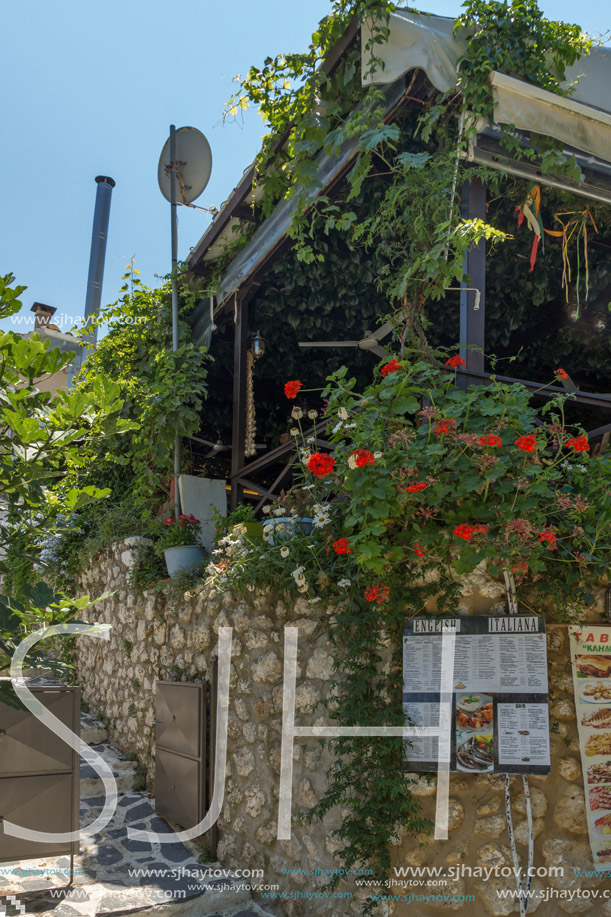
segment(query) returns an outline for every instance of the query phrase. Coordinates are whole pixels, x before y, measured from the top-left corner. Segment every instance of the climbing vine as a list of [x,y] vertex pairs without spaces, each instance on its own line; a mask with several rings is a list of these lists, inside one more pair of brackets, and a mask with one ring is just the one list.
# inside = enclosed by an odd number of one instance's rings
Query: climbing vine
[[[544,431],[537,428],[527,389],[495,385],[485,391],[457,391],[432,344],[458,338],[446,305],[455,301],[447,289],[465,283],[464,256],[471,246],[485,239],[494,266],[491,309],[503,312],[495,343],[514,362],[513,335],[519,324],[547,320],[525,315],[526,304],[557,307],[563,256],[558,248],[518,273],[514,265],[526,246],[515,217],[530,193],[521,181],[466,164],[463,156],[474,131],[474,116],[494,119],[489,75],[495,69],[558,94],[569,95],[565,70],[590,50],[591,42],[578,26],[546,20],[535,0],[467,0],[455,28],[466,41],[455,86],[443,95],[423,90],[389,122],[385,93],[366,79],[382,66],[376,51],[388,36],[392,3],[335,2],[304,55],[269,57],[262,68],[252,68],[229,104],[229,116],[256,104],[270,129],[257,162],[257,182],[263,189],[262,218],[284,197],[295,197],[291,258],[313,269],[319,264],[332,276],[322,240],[340,234],[344,246],[372,270],[382,304],[376,314],[394,317],[397,355],[365,391],[344,370],[336,373],[324,394],[333,456],[304,441],[300,445],[306,480],[282,501],[277,514],[311,512],[314,535],[295,537],[282,546],[239,548],[244,535],[229,536],[231,563],[211,564],[210,575],[222,587],[255,584],[261,570],[277,569],[278,581],[314,602],[329,599],[338,611],[328,631],[337,648],[338,688],[332,712],[341,725],[401,723],[401,625],[405,614],[424,613],[434,595],[438,612],[457,611],[458,578],[483,562],[492,578],[510,569],[518,578],[521,601],[538,613],[561,597],[591,601],[591,585],[604,566],[602,550],[611,535],[597,517],[609,474],[609,462],[589,464],[582,430],[570,430],[571,404],[564,397],[548,403]],[[389,865],[389,847],[398,822],[416,833],[424,827],[403,772],[401,741],[338,740],[331,789],[309,817],[320,817],[334,804],[347,812],[340,832],[346,866],[372,864],[381,879]],[[503,128],[500,142],[511,156],[533,160],[541,170],[582,180],[579,169],[557,141],[533,135],[527,143],[510,125]],[[361,74],[358,42],[345,52],[338,68],[326,72],[321,63],[354,14],[367,21],[372,36],[363,56],[369,70]],[[348,142],[356,143],[355,163],[333,196],[321,194],[316,161],[321,152],[335,154]],[[486,183],[491,200],[486,220],[464,220],[457,198],[464,180],[478,177]],[[546,191],[542,220],[572,208],[566,194]],[[549,354],[557,376],[541,367],[543,385],[561,381],[563,371]],[[515,295],[506,278],[519,276],[527,295]],[[292,395],[312,401],[295,378]],[[298,427],[304,412],[298,404],[292,415]],[[516,298],[516,320],[504,301]],[[603,266],[595,284],[604,292]],[[304,337],[304,316],[295,316]]]

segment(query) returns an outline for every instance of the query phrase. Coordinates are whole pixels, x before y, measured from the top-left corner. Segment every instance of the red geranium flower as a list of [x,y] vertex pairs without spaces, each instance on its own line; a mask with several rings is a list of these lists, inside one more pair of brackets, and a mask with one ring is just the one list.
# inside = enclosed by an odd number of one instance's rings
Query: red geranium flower
[[328,475],[333,469],[335,465],[335,459],[331,455],[323,453],[313,453],[308,460],[308,470],[318,477],[322,478]]
[[465,366],[466,362],[458,355],[455,355],[445,361],[445,365],[451,367],[455,368],[461,366]]
[[496,435],[492,434],[488,434],[479,438],[478,445],[483,446],[492,446],[499,447],[502,445],[502,441],[500,437]]
[[451,434],[455,432],[456,422],[452,419],[446,419],[444,420],[440,420],[435,423],[433,428],[436,435],[439,436],[443,434]]
[[515,445],[521,450],[530,453],[534,452],[537,447],[536,435],[532,434],[528,434],[517,438],[515,441]]
[[552,531],[548,530],[543,530],[539,535],[539,542],[546,543],[549,550],[557,550],[557,537]]
[[355,462],[357,467],[362,467],[375,464],[375,460],[373,454],[369,450],[363,449],[357,449],[352,452],[350,456],[355,456]]
[[337,554],[351,554],[352,552],[349,541],[344,537],[337,539],[333,544],[333,548]]
[[390,594],[390,587],[382,582],[366,587],[364,594],[365,599],[369,602],[376,602],[377,604],[381,604],[386,600],[387,600]]
[[480,524],[472,525],[466,523],[462,523],[455,527],[453,534],[462,539],[468,541],[476,534],[485,534],[488,530],[488,526]]
[[175,521],[173,517],[166,518],[163,522],[164,525],[169,525],[174,524]]
[[566,446],[573,448],[577,452],[582,452],[590,450],[590,446],[586,436],[578,436],[567,441]]
[[425,556],[425,550],[422,545],[418,542],[414,543],[414,548],[415,552],[418,557],[422,557]]
[[381,367],[380,371],[382,376],[385,377],[386,375],[394,373],[398,371],[402,368],[397,362],[397,361],[394,357],[392,360]]
[[427,488],[427,484],[423,480],[418,482],[413,482],[408,485],[406,489],[408,492],[415,493]]
[[302,386],[301,380],[292,380],[285,383],[284,388],[284,392],[286,397],[290,399],[295,399]]
[[558,369],[554,370],[554,375],[561,379],[566,380],[568,379],[568,375],[566,371],[562,368],[556,368]]
[[520,561],[515,563],[511,571],[520,575],[525,575],[528,571],[528,562]]

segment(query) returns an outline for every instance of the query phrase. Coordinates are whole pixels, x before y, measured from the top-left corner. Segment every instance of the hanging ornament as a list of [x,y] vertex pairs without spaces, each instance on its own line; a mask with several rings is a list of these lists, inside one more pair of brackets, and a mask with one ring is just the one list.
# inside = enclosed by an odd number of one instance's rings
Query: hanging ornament
[[256,415],[254,397],[254,388],[253,369],[255,358],[253,352],[249,350],[246,356],[247,367],[246,394],[246,415],[245,448],[244,453],[246,457],[252,456],[256,454],[255,442],[256,436]]
[[541,192],[539,185],[534,185],[529,191],[527,196],[522,205],[518,205],[515,209],[518,211],[518,227],[521,226],[525,219],[529,228],[534,234],[533,244],[531,249],[530,264],[530,272],[533,271],[536,260],[539,244],[543,239],[543,226],[540,214]]
[[588,223],[590,220],[595,232],[599,232],[588,207],[580,212],[559,212],[554,215],[554,219],[562,226],[562,230],[545,230],[545,234],[562,239],[562,252],[563,264],[562,287],[565,291],[566,301],[569,302],[569,292],[568,288],[571,281],[571,266],[569,252],[570,243],[572,238],[576,238],[576,294],[577,314],[575,320],[579,319],[581,268],[580,237],[583,241],[583,256],[585,272],[585,299],[587,303],[589,291],[588,227]]

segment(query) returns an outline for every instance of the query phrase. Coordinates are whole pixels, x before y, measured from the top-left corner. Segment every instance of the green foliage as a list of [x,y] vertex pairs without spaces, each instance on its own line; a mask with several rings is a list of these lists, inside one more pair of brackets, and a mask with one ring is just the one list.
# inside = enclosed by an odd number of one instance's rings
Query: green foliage
[[[84,448],[93,448],[112,433],[119,439],[126,429],[125,421],[119,416],[123,406],[118,386],[106,378],[95,378],[87,392],[59,392],[54,396],[37,388],[36,381],[61,370],[71,358],[52,348],[36,334],[28,339],[10,331],[0,333],[0,493],[9,516],[9,524],[0,523],[0,573],[11,573],[14,549],[23,555],[32,554],[33,541],[44,534],[51,535],[56,527],[49,517],[48,509],[72,511],[108,495],[108,490],[80,481],[67,482],[69,468]],[[0,279],[0,317],[7,317],[22,308],[18,297],[25,288],[12,286],[14,278],[9,275]],[[61,499],[48,488],[53,482],[66,482]]]
[[[23,639],[33,631],[46,627],[64,624],[110,596],[107,592],[91,601],[87,594],[74,599],[52,589],[43,582],[35,585],[25,585],[19,600],[13,596],[0,595],[0,671],[9,668],[15,651]],[[58,677],[65,676],[72,667],[74,644],[72,637],[52,637],[38,644],[35,650],[31,650],[27,658],[27,666],[39,666],[49,670]],[[23,705],[14,692],[10,682],[0,683],[0,702],[23,710]],[[62,646],[62,640],[66,643],[66,647]],[[51,655],[46,654],[51,649]]]
[[[580,27],[545,20],[535,0],[467,0],[456,27],[468,41],[456,87],[388,120],[383,94],[373,86],[363,91],[359,80],[381,66],[375,49],[387,39],[391,4],[338,2],[316,32],[307,53],[266,58],[263,68],[252,68],[230,103],[230,115],[257,104],[270,129],[258,161],[258,181],[264,188],[262,215],[267,216],[282,197],[295,196],[291,253],[275,264],[257,298],[257,322],[283,320],[286,334],[272,368],[257,367],[259,398],[278,429],[283,409],[266,393],[281,361],[284,379],[305,377],[304,366],[294,355],[293,327],[301,339],[358,337],[340,324],[374,327],[376,316],[392,313],[401,367],[370,385],[362,379],[367,366],[355,362],[354,379],[340,369],[324,393],[337,472],[321,483],[306,472],[307,488],[293,488],[277,513],[315,516],[313,535],[296,535],[280,543],[269,526],[262,544],[236,529],[218,542],[223,555],[207,568],[219,588],[256,588],[273,580],[279,590],[333,603],[338,610],[329,634],[336,644],[338,697],[332,710],[340,724],[401,722],[401,625],[405,614],[422,613],[434,597],[441,612],[456,611],[460,576],[481,564],[494,579],[513,569],[525,606],[538,610],[589,600],[591,584],[603,572],[609,540],[608,507],[609,463],[580,454],[567,460],[571,405],[561,398],[547,403],[545,427],[538,427],[529,391],[519,386],[457,391],[428,342],[457,340],[448,288],[465,283],[464,256],[473,245],[485,239],[493,268],[487,284],[491,335],[503,356],[515,361],[515,335],[520,331],[544,385],[552,381],[549,370],[579,351],[579,366],[586,360],[579,336],[564,330],[546,343],[543,361],[532,328],[559,319],[559,248],[539,257],[533,277],[523,266],[523,235],[514,239],[516,206],[526,198],[524,185],[501,174],[466,166],[463,156],[474,128],[466,113],[494,116],[488,75],[496,69],[564,96],[565,69],[591,48]],[[378,878],[389,868],[389,844],[397,821],[416,833],[424,828],[403,773],[401,742],[344,739],[333,744],[338,757],[330,791],[310,816],[321,816],[334,804],[347,811],[341,831],[346,866],[373,864]],[[541,170],[582,180],[579,169],[557,141],[533,134],[528,144],[508,125],[501,139],[508,154],[533,161]],[[343,55],[339,68],[328,77],[320,65],[356,10],[373,26],[366,73],[361,75],[359,43]],[[335,155],[348,140],[359,145],[353,167],[331,198],[321,195],[316,161],[321,151]],[[478,177],[487,184],[492,199],[486,222],[462,219],[458,199],[463,182]],[[536,430],[536,457],[517,448],[515,439]],[[375,464],[351,467],[351,452],[359,448],[372,452]],[[319,383],[319,369],[311,351],[305,391]],[[547,220],[560,209],[558,193],[546,192]],[[312,294],[302,295],[299,270],[312,272]],[[365,591],[376,584],[388,599],[367,601]],[[480,446],[481,437],[498,434],[502,446]],[[333,544],[341,537],[349,540],[350,553],[337,553]],[[360,279],[369,285],[368,295],[351,297]],[[449,420],[448,435],[434,431],[438,418]],[[316,445],[300,442],[303,464]],[[605,291],[604,270],[594,282]],[[332,304],[342,307],[336,324]]]
[[168,493],[167,479],[172,467],[172,446],[176,435],[187,436],[199,430],[199,415],[206,390],[206,350],[191,343],[184,317],[191,313],[198,294],[184,283],[180,283],[180,345],[175,353],[171,346],[171,307],[169,282],[156,291],[142,285],[132,264],[128,264],[124,278],[123,297],[113,306],[101,312],[97,324],[108,324],[108,331],[86,363],[84,378],[79,381],[77,391],[86,394],[99,378],[112,379],[124,399],[123,413],[129,432],[121,442],[110,435],[97,450],[84,453],[72,466],[75,477],[108,484],[114,497],[123,497],[129,491],[131,502],[145,522],[154,516],[155,502]]
[[592,41],[584,34],[580,26],[546,19],[535,0],[467,0],[463,3],[464,11],[456,20],[455,33],[465,29],[469,34],[468,49],[459,62],[459,69],[465,90],[464,109],[487,115],[492,107],[492,98],[485,81],[492,71],[500,71],[562,96],[570,96],[575,86],[564,87],[566,69],[591,50]]
[[[492,582],[503,583],[505,574],[515,577],[521,604],[527,610],[559,620],[575,620],[606,572],[611,534],[611,458],[590,458],[581,432],[564,421],[569,395],[549,399],[542,411],[544,424],[531,404],[532,393],[520,384],[456,389],[453,368],[457,358],[442,366],[446,353],[424,360],[420,350],[406,350],[360,392],[345,368],[332,375],[325,391],[327,427],[323,437],[332,443],[334,464],[326,476],[317,476],[309,460],[318,447],[298,436],[302,480],[271,511],[262,543],[250,538],[239,526],[219,541],[214,562],[207,567],[211,583],[220,590],[270,588],[291,597],[332,606],[335,614],[328,634],[334,645],[336,690],[327,713],[340,725],[402,724],[402,625],[406,616],[430,613],[457,614],[461,597],[461,577],[477,569]],[[416,834],[428,828],[408,787],[400,740],[346,739],[332,740],[336,761],[331,770],[331,787],[306,818],[322,818],[331,807],[341,806],[345,817],[337,835],[346,845],[341,857],[347,867],[370,865],[380,881],[390,867],[390,845],[398,823]],[[312,517],[312,533],[278,531],[274,516]]]
[[156,550],[162,553],[166,548],[199,544],[201,531],[200,528],[200,522],[192,515],[188,516],[181,514],[176,521],[173,516],[164,519],[156,541]]

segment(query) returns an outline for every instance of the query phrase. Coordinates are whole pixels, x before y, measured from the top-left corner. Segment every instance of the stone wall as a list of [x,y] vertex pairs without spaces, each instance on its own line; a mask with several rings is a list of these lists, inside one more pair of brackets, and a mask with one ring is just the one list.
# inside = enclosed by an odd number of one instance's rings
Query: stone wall
[[[295,743],[293,789],[293,836],[289,842],[276,840],[282,706],[283,630],[286,625],[299,626],[297,720],[300,726],[328,722],[323,711],[312,714],[312,705],[328,695],[333,666],[333,647],[316,631],[318,621],[332,613],[299,599],[290,610],[267,594],[213,595],[202,588],[178,597],[165,583],[138,597],[128,585],[136,539],[129,539],[101,555],[82,581],[91,596],[114,589],[114,596],[97,606],[96,619],[113,625],[110,642],[79,638],[78,662],[84,700],[108,722],[112,740],[125,751],[135,751],[148,769],[151,787],[154,775],[155,679],[207,680],[220,626],[234,627],[228,741],[228,777],[220,822],[219,858],[224,866],[263,868],[266,882],[277,882],[285,892],[315,892],[327,884],[329,872],[342,866],[335,858],[339,845],[329,834],[342,820],[339,812],[331,812],[324,823],[302,827],[295,816],[315,803],[326,787],[326,774],[332,760],[316,739]],[[551,626],[548,631],[552,770],[550,777],[530,777],[535,831],[535,867],[564,865],[564,875],[533,879],[534,891],[582,892],[546,901],[535,897],[527,910],[542,917],[573,913],[611,916],[611,881],[598,877],[580,878],[574,870],[593,870],[588,841],[566,628]],[[451,783],[450,832],[448,841],[435,841],[429,836],[403,838],[392,851],[395,866],[470,867],[513,867],[505,823],[502,776],[453,775]],[[403,894],[446,896],[445,900],[411,899],[389,907],[396,917],[427,917],[447,911],[478,917],[519,913],[516,901],[498,898],[497,891],[516,889],[512,879],[443,876],[441,880],[404,889]],[[351,900],[284,900],[277,912],[291,916],[359,913],[366,891],[342,884],[355,895]],[[463,582],[465,612],[503,612],[503,590],[476,573]],[[521,862],[525,865],[527,832],[521,777],[512,781],[514,823]],[[433,817],[436,783],[414,775],[414,792],[422,798],[424,815]],[[285,870],[320,870],[319,876],[285,875]],[[599,892],[598,901],[583,894]]]

